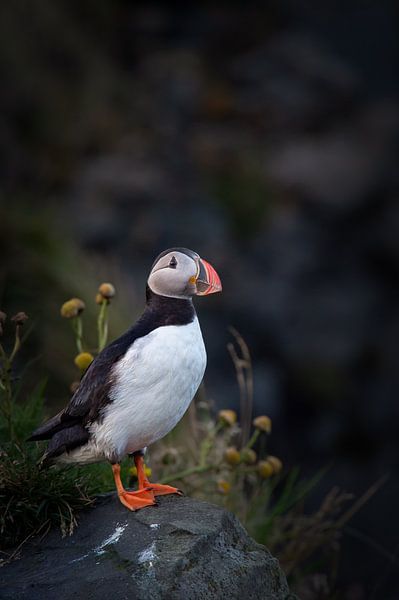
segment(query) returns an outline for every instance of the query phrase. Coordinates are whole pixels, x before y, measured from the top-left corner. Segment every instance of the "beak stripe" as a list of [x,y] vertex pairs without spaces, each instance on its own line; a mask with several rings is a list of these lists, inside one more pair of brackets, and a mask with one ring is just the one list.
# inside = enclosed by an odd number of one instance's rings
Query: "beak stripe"
[[199,280],[200,282],[208,286],[204,290],[198,293],[198,295],[206,295],[212,293],[220,292],[222,289],[222,285],[219,277],[216,271],[208,262],[201,258],[200,260],[202,265],[205,272],[205,278],[204,276],[205,281]]

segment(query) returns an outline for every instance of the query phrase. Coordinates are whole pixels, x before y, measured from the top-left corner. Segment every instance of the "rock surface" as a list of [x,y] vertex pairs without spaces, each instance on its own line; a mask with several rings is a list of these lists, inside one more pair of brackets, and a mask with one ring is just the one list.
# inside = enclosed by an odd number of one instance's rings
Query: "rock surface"
[[100,499],[96,507],[82,514],[79,527],[71,537],[63,538],[54,530],[41,543],[37,541],[26,546],[20,559],[3,568],[0,574],[2,600],[58,600],[69,599],[102,600],[114,598],[120,600],[149,599],[153,600],[176,599],[250,599],[283,600],[290,597],[286,580],[277,560],[265,548],[252,540],[234,516],[219,507],[189,498],[160,498],[159,505],[131,514],[119,503],[114,495],[108,495]]

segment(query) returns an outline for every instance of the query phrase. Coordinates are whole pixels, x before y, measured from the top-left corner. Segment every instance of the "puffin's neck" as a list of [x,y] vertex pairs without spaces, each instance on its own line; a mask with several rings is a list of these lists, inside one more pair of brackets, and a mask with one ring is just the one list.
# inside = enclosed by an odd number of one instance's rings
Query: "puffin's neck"
[[193,321],[196,315],[195,309],[191,298],[173,298],[159,295],[153,292],[147,284],[146,291],[146,308],[145,312],[150,312],[157,320],[165,321],[165,323],[172,325],[182,325],[187,324]]

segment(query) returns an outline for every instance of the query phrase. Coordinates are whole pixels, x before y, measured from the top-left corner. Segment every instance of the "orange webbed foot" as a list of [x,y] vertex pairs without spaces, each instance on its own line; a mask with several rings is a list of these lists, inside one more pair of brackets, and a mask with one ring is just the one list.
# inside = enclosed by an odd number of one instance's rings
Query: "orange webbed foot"
[[154,495],[154,496],[167,495],[172,494],[183,495],[183,492],[177,488],[168,485],[149,483],[149,487]]
[[153,492],[146,486],[144,486],[140,489],[136,491],[129,491],[125,490],[122,484],[120,476],[120,464],[113,464],[112,468],[119,499],[123,505],[127,507],[130,510],[135,511],[145,507],[154,505],[156,504]]
[[135,511],[148,506],[152,506],[156,504],[155,498],[153,493],[148,488],[144,488],[144,489],[132,492],[124,490],[119,493],[118,494],[119,499],[123,505],[127,507],[130,511]]
[[137,471],[139,489],[150,489],[153,496],[157,496],[173,494],[183,495],[181,491],[174,487],[167,485],[162,484],[152,483],[148,480],[145,471],[143,456],[138,452],[134,457],[135,464]]

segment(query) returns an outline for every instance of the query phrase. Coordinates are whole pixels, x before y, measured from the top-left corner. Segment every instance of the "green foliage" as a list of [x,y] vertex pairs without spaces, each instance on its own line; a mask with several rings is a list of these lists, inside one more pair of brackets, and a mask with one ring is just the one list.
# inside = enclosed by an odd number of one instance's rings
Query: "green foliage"
[[[115,491],[115,484],[112,470],[109,464],[105,462],[84,466],[79,469],[79,473],[85,478],[90,495],[94,498],[96,496],[100,494]],[[130,478],[130,471],[132,467],[132,460],[127,458],[121,462],[121,478],[127,485]]]
[[1,452],[0,471],[0,520],[1,548],[4,550],[24,541],[29,537],[36,534],[43,534],[53,526],[58,526],[63,534],[72,533],[76,523],[76,512],[92,503],[87,481],[77,469],[67,469],[61,470],[55,469],[41,470],[38,465],[43,449],[41,444],[33,444],[29,446],[11,443],[6,445]]
[[[283,515],[287,515],[304,500],[318,483],[325,471],[321,471],[309,480],[300,479],[300,472],[299,468],[294,468],[281,479],[276,481],[266,489],[261,489],[254,499],[252,507],[247,516],[247,525],[248,529],[260,543],[266,544],[276,534],[275,529],[276,520]],[[278,495],[276,492],[277,485],[279,488]]]
[[[25,402],[15,402],[13,406],[12,423],[13,421],[13,433],[15,440],[21,443],[29,437],[34,429],[42,421],[44,413],[44,396],[47,380],[43,380],[37,384],[33,391],[27,394]],[[0,441],[6,441],[9,437],[9,432],[2,422],[0,424]]]
[[[40,468],[40,460],[45,445],[39,443],[29,444],[24,441],[41,421],[43,417],[45,381],[39,382],[32,392],[27,393],[23,402],[17,400],[21,393],[22,381],[15,376],[15,359],[20,350],[22,342],[21,329],[27,318],[23,313],[19,313],[10,320],[15,328],[12,349],[7,352],[4,344],[0,344],[0,411],[2,418],[0,422],[0,440],[1,444],[0,457],[0,519],[1,549],[7,559],[6,550],[24,542],[33,535],[46,532],[52,526],[58,526],[63,534],[72,533],[76,523],[76,515],[78,511],[92,502],[92,490],[86,477],[76,469],[59,470],[55,468],[44,470]],[[6,318],[5,313],[0,313],[1,334],[5,326]]]

